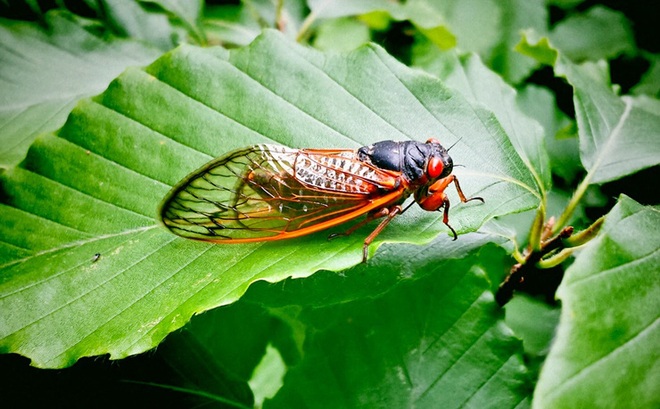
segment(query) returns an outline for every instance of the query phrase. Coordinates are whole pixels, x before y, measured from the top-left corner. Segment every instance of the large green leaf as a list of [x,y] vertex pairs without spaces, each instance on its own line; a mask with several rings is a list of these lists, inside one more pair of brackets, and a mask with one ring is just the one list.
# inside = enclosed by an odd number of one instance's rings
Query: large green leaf
[[569,269],[558,291],[563,307],[555,342],[544,365],[534,397],[535,407],[571,408],[578,407],[618,407],[657,408],[660,404],[660,356],[658,349],[660,338],[660,277],[657,270],[660,265],[660,213],[657,208],[644,207],[624,195],[607,216],[601,235],[579,254]]
[[[196,379],[196,391],[236,400],[236,389],[227,388],[226,382],[204,382],[205,377],[217,378],[229,375],[246,381],[258,357],[272,355],[275,346],[277,377],[286,372],[279,394],[264,407],[484,407],[527,407],[531,391],[522,357],[522,345],[502,322],[503,313],[494,303],[491,286],[484,274],[503,270],[502,265],[510,262],[510,257],[503,249],[490,244],[493,237],[473,232],[455,242],[439,236],[427,247],[399,244],[386,244],[374,263],[357,266],[338,274],[324,270],[304,280],[289,279],[277,284],[255,283],[238,303],[211,311],[193,319],[182,331],[169,337],[158,349],[158,355],[181,356],[181,348],[197,351],[194,357],[184,356],[200,365],[201,377],[180,357],[174,365],[178,373],[190,373],[189,378]],[[261,394],[261,387],[250,382],[255,396]]]
[[129,66],[149,64],[161,53],[148,45],[132,41],[113,38],[102,39],[91,34],[69,13],[51,12],[44,16],[48,30],[40,29],[36,24],[0,19],[0,130],[0,167],[12,166],[23,159],[29,146],[40,133],[51,132],[62,126],[68,114],[78,100],[101,92],[111,80]]
[[[193,314],[234,301],[256,280],[279,281],[288,276],[305,277],[319,269],[339,270],[360,262],[362,241],[373,226],[367,226],[348,237],[327,242],[327,232],[289,241],[230,246],[206,244],[177,238],[154,221],[159,201],[176,182],[208,160],[231,149],[260,142],[275,142],[294,147],[355,147],[379,140],[438,137],[447,145],[458,141],[451,154],[465,167],[455,169],[466,194],[483,196],[487,203],[461,205],[452,190],[452,225],[460,232],[472,231],[493,217],[537,206],[539,198],[533,179],[492,113],[472,104],[431,76],[405,67],[376,46],[367,46],[348,54],[324,54],[295,45],[275,32],[267,32],[246,48],[230,52],[220,48],[206,50],[185,46],[163,56],[148,68],[126,70],[100,97],[80,102],[59,134],[37,140],[23,164],[2,174],[0,309],[4,311],[0,324],[1,349],[29,356],[37,366],[57,367],[69,365],[81,356],[109,353],[116,359],[154,347],[170,332],[186,323]],[[404,241],[421,243],[447,231],[437,216],[414,208],[388,226],[378,241]]]
[[[404,260],[394,252],[385,256],[389,262],[376,270],[359,266],[346,272],[343,277],[334,276],[335,291],[342,292],[342,286],[360,280],[377,283],[377,276],[398,277],[401,282],[390,291],[374,299],[368,297],[320,308],[288,308],[295,320],[306,328],[303,359],[287,371],[282,388],[272,401],[267,402],[265,408],[316,407],[354,407],[481,408],[486,407],[509,408],[528,406],[531,392],[522,358],[522,344],[502,322],[503,313],[495,304],[490,284],[486,278],[487,268],[499,269],[502,259],[510,257],[501,249],[486,247],[480,252],[468,252],[469,256],[450,260],[445,255],[454,247],[440,240],[422,250],[409,246],[401,246],[415,256]],[[284,289],[292,303],[297,301],[296,290]],[[413,271],[411,278],[401,281],[401,272]]]
[[505,130],[510,140],[535,178],[539,191],[546,192],[551,186],[551,176],[548,155],[545,148],[543,127],[536,121],[524,114],[517,101],[517,94],[515,89],[503,81],[501,77],[487,68],[477,55],[472,54],[460,56],[453,50],[440,53],[437,49],[418,58],[422,66],[432,73],[437,75],[450,86],[477,103],[481,104],[494,113],[499,122]]
[[588,172],[586,181],[590,183],[602,183],[614,180],[660,163],[660,144],[657,139],[660,134],[660,112],[657,108],[653,111],[638,107],[631,98],[618,96],[613,90],[606,75],[598,65],[590,63],[577,66],[549,44],[547,38],[538,38],[532,33],[528,33],[519,46],[520,50],[547,64],[553,65],[556,75],[566,78],[573,87],[573,97],[580,141],[580,155],[583,166]]

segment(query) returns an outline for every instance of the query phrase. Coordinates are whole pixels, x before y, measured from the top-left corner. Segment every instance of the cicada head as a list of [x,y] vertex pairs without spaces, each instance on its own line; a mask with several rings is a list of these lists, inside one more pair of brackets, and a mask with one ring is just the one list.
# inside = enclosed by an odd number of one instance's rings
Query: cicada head
[[425,166],[425,173],[430,183],[446,177],[450,175],[453,169],[453,161],[448,152],[436,139],[430,139],[425,143],[429,147],[427,159]]

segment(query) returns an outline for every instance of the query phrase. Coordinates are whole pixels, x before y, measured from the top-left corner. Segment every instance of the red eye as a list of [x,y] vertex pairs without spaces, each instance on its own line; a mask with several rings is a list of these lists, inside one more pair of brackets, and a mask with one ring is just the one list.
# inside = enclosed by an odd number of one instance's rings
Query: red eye
[[429,177],[433,179],[438,178],[442,174],[444,169],[444,165],[442,159],[438,157],[431,157],[428,163],[426,172]]

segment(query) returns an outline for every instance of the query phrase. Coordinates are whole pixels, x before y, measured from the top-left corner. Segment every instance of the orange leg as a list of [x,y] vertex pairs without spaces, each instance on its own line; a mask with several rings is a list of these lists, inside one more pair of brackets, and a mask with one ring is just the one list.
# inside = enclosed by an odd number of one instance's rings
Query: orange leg
[[372,212],[368,213],[366,218],[350,227],[349,229],[344,232],[338,233],[333,233],[328,236],[328,240],[331,240],[337,237],[342,236],[348,236],[356,230],[360,228],[366,224],[376,219],[387,216],[389,212],[388,208],[383,208]]
[[382,208],[368,214],[366,219],[354,225],[346,231],[342,233],[334,233],[328,236],[328,239],[333,239],[339,236],[347,236],[353,233],[354,231],[375,219],[385,217],[372,233],[365,239],[363,247],[363,258],[362,262],[366,262],[368,255],[368,247],[382,230],[383,230],[395,216],[401,214],[402,210],[401,206],[396,205],[391,208]]
[[450,175],[451,176],[438,180],[425,191],[423,190],[416,192],[415,197],[416,200],[422,208],[428,211],[437,211],[443,208],[443,222],[451,231],[456,241],[458,235],[449,223],[449,215],[450,203],[448,198],[444,191],[451,183],[455,184],[461,202],[465,203],[474,200],[480,200],[483,204],[485,199],[478,197],[466,198],[455,175]]
[[399,215],[402,211],[402,206],[397,205],[390,208],[381,209],[381,211],[386,211],[385,217],[372,233],[364,240],[363,251],[363,263],[367,261],[368,255],[368,247],[382,230],[386,227],[395,216]]

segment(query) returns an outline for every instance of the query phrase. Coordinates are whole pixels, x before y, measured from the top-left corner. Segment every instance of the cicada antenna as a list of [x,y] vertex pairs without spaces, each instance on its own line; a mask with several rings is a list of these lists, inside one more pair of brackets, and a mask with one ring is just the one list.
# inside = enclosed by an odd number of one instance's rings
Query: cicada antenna
[[457,141],[452,144],[448,149],[447,147],[447,151],[450,151],[456,144],[462,140],[462,137],[460,137]]

